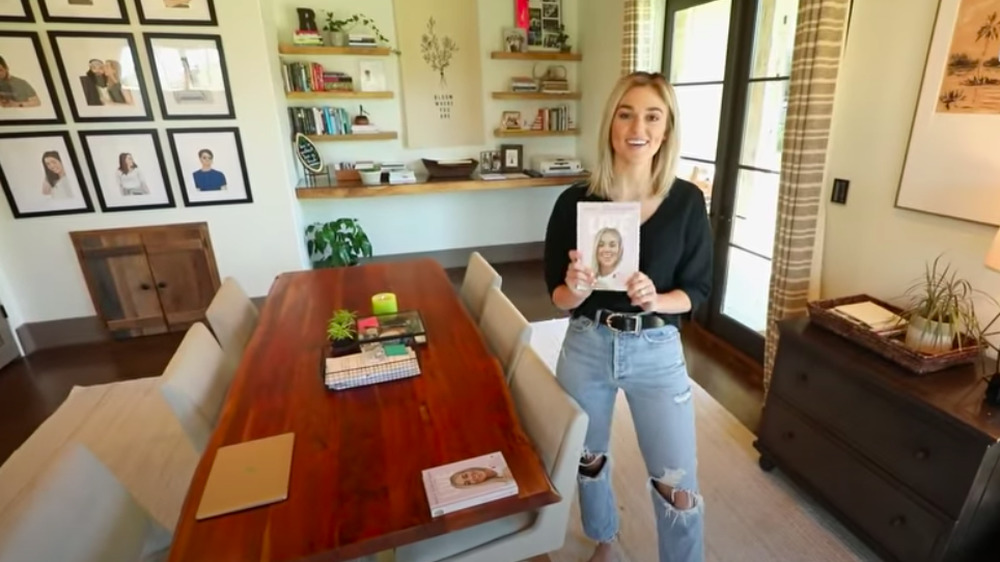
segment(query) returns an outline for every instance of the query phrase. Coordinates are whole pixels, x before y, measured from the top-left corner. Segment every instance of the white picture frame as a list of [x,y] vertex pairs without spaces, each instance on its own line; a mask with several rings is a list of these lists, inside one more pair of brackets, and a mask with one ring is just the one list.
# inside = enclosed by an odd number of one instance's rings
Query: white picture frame
[[167,130],[183,201],[186,207],[243,203],[253,203],[252,195],[239,130],[233,126],[220,128],[172,129]]
[[6,88],[0,89],[0,126],[13,126],[59,124],[65,123],[61,107],[56,96],[50,72],[46,66],[40,39],[36,33],[20,31],[0,31],[0,74],[9,76]]
[[34,22],[34,17],[28,0],[0,0],[0,22]]
[[626,283],[631,276],[639,270],[639,242],[641,218],[639,202],[579,202],[577,209],[577,248],[587,266],[593,269],[596,279],[595,291],[626,291]]
[[128,24],[129,20],[124,0],[38,0],[43,21],[61,23],[106,24]]
[[387,81],[384,62],[380,60],[363,60],[359,62],[359,78],[358,82],[360,91],[367,92],[381,92],[388,91]]
[[170,184],[158,134],[155,129],[118,129],[114,130],[91,130],[79,132],[94,187],[102,212],[131,211],[170,208],[175,206],[174,197]]
[[136,0],[136,7],[139,20],[142,25],[153,25],[214,26],[218,24],[213,0]]
[[0,134],[0,183],[10,207],[13,217],[17,219],[93,212],[93,207],[68,131],[49,132],[25,132]]
[[215,35],[171,34],[165,33],[144,33],[144,40],[150,61],[161,112],[164,119],[234,119],[235,115],[232,94],[229,83],[221,36]]

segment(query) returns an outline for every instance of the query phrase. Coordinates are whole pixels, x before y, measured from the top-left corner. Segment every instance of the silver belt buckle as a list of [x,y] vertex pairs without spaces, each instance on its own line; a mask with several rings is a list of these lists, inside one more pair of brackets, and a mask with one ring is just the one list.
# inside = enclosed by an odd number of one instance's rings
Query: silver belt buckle
[[[623,333],[639,334],[641,330],[641,322],[637,316],[617,312],[613,312],[605,317],[605,323],[609,329],[616,332]],[[611,319],[616,316],[633,318],[634,322],[634,328],[631,330],[619,330],[611,325]]]

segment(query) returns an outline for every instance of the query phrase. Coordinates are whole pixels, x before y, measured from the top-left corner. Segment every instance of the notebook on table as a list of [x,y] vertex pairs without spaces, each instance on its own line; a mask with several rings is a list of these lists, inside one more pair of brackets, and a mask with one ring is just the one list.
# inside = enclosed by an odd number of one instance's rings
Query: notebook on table
[[217,451],[196,514],[196,520],[204,519],[273,503],[287,499],[289,478],[294,439],[293,432],[221,447]]
[[433,518],[453,512],[518,494],[519,490],[517,483],[512,476],[501,451],[429,469],[422,471],[423,482]]

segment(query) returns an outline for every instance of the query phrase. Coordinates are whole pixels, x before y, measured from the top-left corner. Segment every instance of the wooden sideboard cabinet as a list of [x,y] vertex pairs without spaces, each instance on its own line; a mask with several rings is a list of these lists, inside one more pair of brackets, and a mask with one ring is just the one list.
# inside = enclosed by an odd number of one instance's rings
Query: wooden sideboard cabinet
[[203,319],[205,311],[220,286],[219,276],[206,222],[75,232],[70,233],[94,306],[100,318],[115,339],[185,330],[192,324]]
[[961,561],[1000,560],[1000,467],[998,461],[1000,430],[1000,409],[983,402],[986,383],[973,366],[959,367],[919,377],[838,335],[799,318],[781,323],[777,358],[757,440],[761,468],[768,471],[776,465],[886,559],[904,561]]

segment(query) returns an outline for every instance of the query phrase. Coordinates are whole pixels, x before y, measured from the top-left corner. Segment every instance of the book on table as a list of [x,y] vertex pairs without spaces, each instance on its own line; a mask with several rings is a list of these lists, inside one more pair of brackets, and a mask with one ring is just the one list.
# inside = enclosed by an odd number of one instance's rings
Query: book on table
[[518,494],[519,488],[511,473],[501,452],[492,453],[424,470],[422,477],[432,517],[436,517]]

